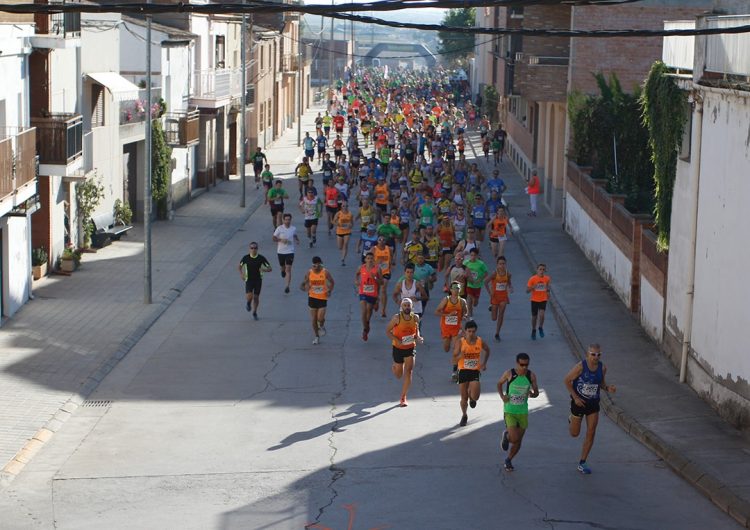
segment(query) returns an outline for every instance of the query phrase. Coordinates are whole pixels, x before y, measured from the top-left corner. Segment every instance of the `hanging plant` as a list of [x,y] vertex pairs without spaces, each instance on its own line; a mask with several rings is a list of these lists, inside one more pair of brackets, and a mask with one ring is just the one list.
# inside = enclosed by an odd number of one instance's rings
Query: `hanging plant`
[[649,132],[649,146],[654,167],[655,196],[654,213],[658,239],[657,243],[660,250],[668,249],[669,241],[672,199],[676,172],[678,151],[683,135],[688,107],[687,94],[679,88],[670,76],[668,67],[662,61],[655,61],[646,80],[641,97],[642,119]]

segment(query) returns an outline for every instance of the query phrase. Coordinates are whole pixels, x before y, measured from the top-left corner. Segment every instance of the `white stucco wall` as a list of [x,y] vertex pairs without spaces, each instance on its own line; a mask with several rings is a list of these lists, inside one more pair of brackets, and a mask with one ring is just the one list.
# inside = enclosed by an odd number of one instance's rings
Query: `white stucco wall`
[[50,112],[61,113],[71,113],[80,112],[79,101],[80,79],[79,60],[80,48],[71,48],[69,49],[59,49],[51,50],[50,57],[50,68],[52,75],[51,105]]
[[[750,247],[743,220],[750,188],[750,98],[726,91],[704,90],[703,95],[703,117],[701,131],[694,127],[693,136],[701,134],[700,175],[698,195],[698,231],[695,243],[695,289],[691,339],[692,359],[688,366],[688,380],[697,391],[718,405],[724,416],[741,424],[748,421],[747,408],[750,398],[750,358],[746,351],[744,333],[750,318],[750,308],[747,303],[750,287],[744,282],[742,269],[750,258]],[[689,164],[681,163],[678,170],[672,207],[670,242],[670,266],[667,299],[667,331],[680,341],[686,326],[686,300],[688,268],[693,252],[690,236],[691,193]],[[697,160],[697,152],[692,152],[692,162]]]
[[210,40],[208,18],[201,16],[193,15],[190,20],[191,26],[190,31],[199,36],[196,42],[195,66],[196,70],[203,70],[213,67],[213,44]]
[[660,292],[651,285],[645,276],[641,273],[640,280],[640,311],[639,317],[641,325],[650,337],[658,343],[662,340],[663,325],[662,321],[663,317],[664,299]]
[[166,47],[161,49],[162,63],[164,67],[161,72],[161,76],[162,97],[166,100],[168,111],[179,111],[187,109],[189,97],[189,92],[191,84],[190,76],[192,71],[191,62],[192,51],[190,46],[186,45],[181,47]]
[[629,260],[588,215],[580,205],[571,195],[567,193],[566,202],[566,229],[602,276],[629,308],[631,303],[630,282],[632,271],[632,264]]
[[[126,78],[138,85],[139,80],[133,80],[125,74],[129,72],[144,72],[146,60],[146,27],[125,21],[119,26],[120,48],[120,70]],[[161,42],[169,37],[164,32],[152,29],[151,42],[152,42],[151,51],[152,76],[159,76],[162,70]]]
[[[120,35],[115,25],[122,19],[119,13],[101,13],[91,14],[81,13],[81,20],[82,29],[81,34],[81,62],[82,72],[120,72],[120,55],[115,51],[120,49]],[[101,52],[107,49],[108,53]]]
[[30,223],[28,217],[2,217],[0,221],[0,227],[3,231],[3,247],[2,251],[4,276],[3,289],[3,316],[11,316],[16,313],[29,298],[30,286],[30,273],[31,269],[29,229]]

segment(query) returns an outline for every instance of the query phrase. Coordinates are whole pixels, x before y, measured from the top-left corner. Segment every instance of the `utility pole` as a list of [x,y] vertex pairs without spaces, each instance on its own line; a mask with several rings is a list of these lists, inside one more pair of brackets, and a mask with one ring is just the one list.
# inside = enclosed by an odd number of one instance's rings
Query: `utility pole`
[[[335,19],[330,17],[330,27],[329,54],[329,80],[328,101],[330,102],[333,98],[334,76],[334,25]],[[334,0],[330,0],[332,1],[332,7],[334,4]]]
[[144,192],[144,304],[152,304],[152,269],[151,240],[152,182],[152,113],[151,44],[152,16],[148,14],[146,33],[146,68],[147,72],[146,81],[147,86],[145,132],[145,167]]
[[247,92],[246,51],[247,41],[246,37],[247,29],[247,15],[243,12],[242,16],[241,35],[241,87],[242,91],[241,110],[240,114],[241,118],[240,129],[241,142],[240,157],[240,168],[241,184],[242,188],[240,205],[243,209],[246,205],[246,155],[247,157],[246,146],[247,139],[246,132],[246,96]]
[[301,14],[297,26],[298,59],[297,64],[297,88],[298,92],[297,96],[297,147],[301,146],[301,136],[302,98],[303,66],[304,61],[303,58],[303,45],[301,37]]

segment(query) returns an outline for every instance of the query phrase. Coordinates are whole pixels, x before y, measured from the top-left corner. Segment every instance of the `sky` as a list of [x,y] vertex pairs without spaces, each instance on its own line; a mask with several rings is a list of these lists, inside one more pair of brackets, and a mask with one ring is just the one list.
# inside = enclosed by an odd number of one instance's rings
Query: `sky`
[[[432,24],[440,23],[446,10],[435,8],[424,8],[420,9],[411,9],[391,11],[370,12],[366,11],[358,13],[362,15],[375,17],[397,22],[404,21]],[[331,5],[330,3],[322,2],[317,0],[313,2],[309,1],[305,1],[305,5]],[[357,3],[366,3],[366,0],[350,0]],[[334,0],[336,4],[345,2]],[[345,1],[349,4],[349,0]]]

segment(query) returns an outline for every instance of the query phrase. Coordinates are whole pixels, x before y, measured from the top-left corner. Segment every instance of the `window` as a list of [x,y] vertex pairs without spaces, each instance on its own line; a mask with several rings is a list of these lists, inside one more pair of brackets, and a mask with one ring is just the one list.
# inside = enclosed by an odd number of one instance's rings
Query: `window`
[[225,68],[225,36],[221,35],[215,37],[215,68]]
[[259,129],[262,130],[264,129],[265,119],[265,103],[261,103],[260,105],[259,116]]
[[269,99],[266,104],[267,114],[267,126],[270,127],[272,126],[272,122],[273,118],[271,108],[272,110],[272,104],[270,99]]
[[91,128],[105,125],[104,114],[104,88],[102,85],[94,83],[91,90]]

